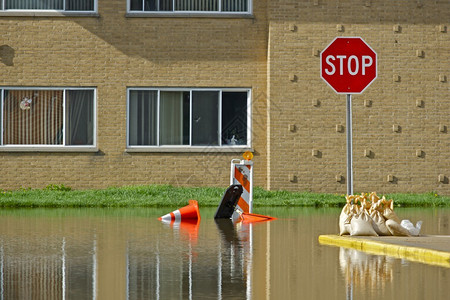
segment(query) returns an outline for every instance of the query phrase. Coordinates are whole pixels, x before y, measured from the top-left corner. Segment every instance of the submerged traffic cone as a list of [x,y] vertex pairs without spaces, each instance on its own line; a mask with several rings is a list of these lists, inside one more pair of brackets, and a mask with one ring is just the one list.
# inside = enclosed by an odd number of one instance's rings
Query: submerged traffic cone
[[254,222],[260,222],[276,220],[276,218],[274,217],[257,214],[249,213],[245,213],[245,212],[242,214],[243,222],[253,223]]
[[159,218],[157,219],[164,221],[178,221],[188,219],[200,219],[200,215],[198,206],[198,202],[195,200],[189,200],[189,204],[186,206],[174,211]]
[[268,216],[250,213],[248,213],[242,212],[235,220],[235,222],[250,223],[261,222],[263,222],[275,220],[278,218]]

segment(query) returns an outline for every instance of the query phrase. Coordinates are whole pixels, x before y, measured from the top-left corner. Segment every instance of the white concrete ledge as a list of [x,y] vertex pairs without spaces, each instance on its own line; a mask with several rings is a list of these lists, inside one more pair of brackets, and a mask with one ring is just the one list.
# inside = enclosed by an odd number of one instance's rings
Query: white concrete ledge
[[54,11],[35,11],[31,10],[23,11],[16,10],[18,11],[0,11],[0,17],[99,17],[99,16],[98,12],[86,12]]
[[155,153],[162,152],[169,153],[167,152],[178,153],[241,153],[247,151],[254,151],[251,147],[244,146],[240,147],[233,147],[215,146],[207,147],[199,146],[197,147],[193,146],[191,147],[131,147],[126,149],[125,152],[130,153],[134,153],[151,152]]
[[0,152],[56,152],[97,152],[100,150],[96,147],[90,146],[1,146],[0,148]]
[[232,18],[253,19],[254,15],[250,13],[230,13],[216,12],[218,13],[212,12],[191,12],[187,13],[161,12],[130,12],[126,13],[125,17],[130,18],[189,18]]

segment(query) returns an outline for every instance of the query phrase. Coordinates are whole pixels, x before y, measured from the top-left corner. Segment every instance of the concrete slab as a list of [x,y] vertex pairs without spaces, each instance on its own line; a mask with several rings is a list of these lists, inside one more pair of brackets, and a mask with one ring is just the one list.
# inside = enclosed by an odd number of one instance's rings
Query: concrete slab
[[430,235],[414,237],[400,237],[394,236],[380,237],[356,236],[320,235],[319,238],[319,243],[329,245],[354,249],[377,255],[386,255],[409,260],[446,267],[450,268],[450,236],[444,236]]
[[353,237],[356,238],[360,238],[375,241],[391,244],[400,245],[409,247],[422,248],[440,251],[446,252],[450,253],[450,236],[438,235],[422,235],[424,236],[412,237],[404,237],[390,236],[368,237]]

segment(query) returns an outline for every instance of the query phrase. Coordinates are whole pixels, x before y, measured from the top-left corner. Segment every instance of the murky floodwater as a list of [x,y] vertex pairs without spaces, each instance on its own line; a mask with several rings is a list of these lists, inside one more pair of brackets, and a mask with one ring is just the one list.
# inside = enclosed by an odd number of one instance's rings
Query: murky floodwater
[[[36,209],[0,210],[0,299],[396,299],[447,299],[450,292],[450,268],[433,266],[384,256],[369,255],[358,251],[318,244],[318,235],[338,233],[339,209],[289,208],[256,208],[254,212],[279,217],[276,221],[246,225],[234,225],[229,222],[214,222],[214,208],[201,208],[202,221],[198,224],[165,225],[156,219],[172,209],[140,209]],[[396,209],[398,216],[414,221],[423,220],[422,234],[449,235],[450,209]]]

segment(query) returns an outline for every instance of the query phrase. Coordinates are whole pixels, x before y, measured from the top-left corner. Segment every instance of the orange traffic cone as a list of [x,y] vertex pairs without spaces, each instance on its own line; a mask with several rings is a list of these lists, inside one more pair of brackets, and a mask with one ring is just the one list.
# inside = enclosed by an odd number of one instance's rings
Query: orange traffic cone
[[188,219],[200,219],[200,215],[198,206],[198,202],[195,200],[189,200],[189,204],[186,206],[174,211],[159,218],[158,219],[162,221],[178,221]]

